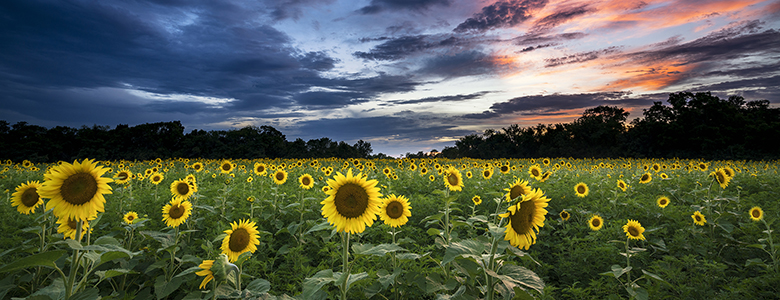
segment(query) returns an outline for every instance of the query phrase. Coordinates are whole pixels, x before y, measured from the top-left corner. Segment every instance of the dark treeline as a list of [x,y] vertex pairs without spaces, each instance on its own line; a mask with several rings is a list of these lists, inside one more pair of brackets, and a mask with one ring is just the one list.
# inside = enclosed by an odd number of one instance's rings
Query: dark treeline
[[649,158],[755,159],[780,159],[780,150],[776,139],[780,138],[780,109],[770,108],[768,100],[746,102],[742,96],[730,96],[726,101],[708,93],[679,92],[670,94],[667,106],[657,101],[648,109],[643,109],[643,116],[626,123],[629,113],[618,107],[600,106],[586,110],[581,117],[571,123],[540,125],[522,128],[515,124],[500,130],[488,129],[482,135],[475,134],[466,136],[457,141],[454,147],[446,147],[438,155],[449,158],[522,158],[545,157],[599,158],[616,157]]
[[255,127],[251,126],[236,130],[222,130],[214,131],[194,130],[185,134],[185,130],[180,121],[149,123],[135,126],[119,125],[112,129],[108,126],[84,126],[78,129],[60,126],[48,129],[44,127],[21,122],[11,125],[6,121],[0,121],[0,159],[4,160],[42,162],[71,161],[75,159],[90,158],[101,160],[146,160],[172,157],[218,159],[227,158],[241,159],[268,158],[370,158],[373,150],[370,143],[361,140],[353,145],[324,138],[305,141],[299,138],[289,143],[281,132],[270,126]]

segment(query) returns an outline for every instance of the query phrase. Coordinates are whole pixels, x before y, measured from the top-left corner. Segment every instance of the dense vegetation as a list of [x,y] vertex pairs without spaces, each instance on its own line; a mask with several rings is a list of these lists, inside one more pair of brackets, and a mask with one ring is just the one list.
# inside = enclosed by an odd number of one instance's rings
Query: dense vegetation
[[[75,278],[73,299],[187,299],[240,298],[236,286],[253,299],[339,299],[338,273],[342,268],[343,239],[322,216],[323,190],[337,172],[359,171],[376,181],[381,193],[408,196],[412,213],[408,223],[395,230],[379,219],[363,232],[352,235],[348,257],[353,275],[347,299],[463,299],[528,297],[551,299],[772,299],[780,292],[777,234],[769,226],[778,227],[778,161],[716,161],[673,159],[596,159],[540,158],[535,159],[400,159],[396,160],[332,159],[187,160],[103,161],[99,163],[113,169],[104,176],[116,178],[121,169],[135,174],[126,183],[110,182],[113,193],[106,195],[105,211],[89,224],[93,230],[79,243],[58,232],[53,211],[40,206],[29,215],[21,215],[9,203],[16,188],[28,180],[43,180],[46,171],[59,165],[4,161],[0,163],[0,188],[4,188],[7,205],[0,206],[0,230],[5,233],[0,243],[0,298],[63,299],[63,277]],[[531,187],[543,191],[550,201],[535,243],[526,251],[505,242],[501,214],[511,205],[506,195],[522,179]],[[200,289],[203,276],[196,275],[203,261],[217,259],[226,230],[241,219],[255,221],[260,232],[257,251],[243,253],[242,283],[217,278]],[[171,183],[190,174],[198,190],[187,199],[193,203],[192,215],[177,229],[167,226],[160,211],[172,196]],[[641,222],[644,239],[627,239],[627,220]],[[462,175],[462,190],[448,190],[453,168]],[[313,188],[306,190],[298,179],[308,174],[313,177]],[[82,267],[71,274],[73,257],[83,254]],[[599,230],[589,228],[590,220],[597,215],[604,219]],[[132,224],[125,223],[122,216],[131,211],[139,215]],[[764,208],[759,220],[749,212],[755,207]],[[695,212],[701,212],[707,221],[696,225]],[[492,254],[491,242],[496,248],[494,265],[486,263]],[[285,182],[278,182],[275,172],[285,171]],[[658,201],[663,195],[669,200],[662,208]],[[495,294],[488,293],[487,286],[495,286]],[[483,201],[477,205],[473,197],[479,195]],[[574,188],[585,183],[584,192]],[[728,175],[716,175],[728,168]]]

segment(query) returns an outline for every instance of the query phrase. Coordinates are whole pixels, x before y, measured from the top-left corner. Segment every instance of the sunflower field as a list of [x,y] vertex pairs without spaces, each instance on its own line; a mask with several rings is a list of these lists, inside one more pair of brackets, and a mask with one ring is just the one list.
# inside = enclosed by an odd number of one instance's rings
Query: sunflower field
[[50,164],[0,161],[0,180],[7,204],[0,206],[0,299],[635,299],[772,299],[780,293],[776,225],[780,210],[780,179],[777,161],[717,161],[674,159],[583,159],[557,158],[481,160],[473,159],[265,159],[251,160],[159,159],[148,161],[96,161],[88,159]]

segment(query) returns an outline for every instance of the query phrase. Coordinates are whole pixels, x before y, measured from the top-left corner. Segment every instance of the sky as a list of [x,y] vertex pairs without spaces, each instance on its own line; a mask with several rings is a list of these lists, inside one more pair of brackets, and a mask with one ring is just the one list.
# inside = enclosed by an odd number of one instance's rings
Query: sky
[[517,124],[524,126],[572,122],[587,109],[600,105],[620,106],[637,118],[656,101],[667,101],[669,93],[684,91],[709,91],[722,98],[741,94],[747,101],[767,99],[776,107],[780,102],[780,1],[627,0],[591,1],[522,0],[267,0],[123,0],[119,1],[5,0],[0,3],[0,118],[12,124],[22,121],[50,128],[56,126],[72,127],[181,121],[186,130],[223,130],[269,125],[283,132],[288,140],[328,138],[353,144],[360,139],[371,143],[374,152],[395,156],[451,146],[463,136]]

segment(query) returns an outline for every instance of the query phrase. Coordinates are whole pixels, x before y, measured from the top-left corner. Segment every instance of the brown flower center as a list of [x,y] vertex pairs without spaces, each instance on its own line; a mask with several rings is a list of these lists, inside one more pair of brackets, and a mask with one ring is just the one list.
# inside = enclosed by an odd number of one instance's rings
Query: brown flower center
[[539,176],[539,170],[535,169],[532,169],[531,171],[533,176]]
[[639,229],[634,226],[629,226],[627,230],[629,234],[633,237],[638,237],[640,234]]
[[38,203],[40,198],[37,192],[37,188],[29,188],[25,190],[21,196],[21,203],[27,207],[31,207],[37,204]]
[[126,180],[129,176],[127,172],[120,172],[117,176],[119,180]]
[[524,188],[520,185],[514,185],[510,190],[510,199],[514,199],[525,194],[525,192]]
[[184,206],[180,205],[172,205],[170,209],[169,210],[169,217],[172,219],[177,219],[181,218],[184,214],[186,210]]
[[232,165],[228,163],[225,163],[221,165],[221,169],[226,172],[231,170],[232,166]]
[[387,206],[386,211],[388,216],[393,219],[397,219],[401,217],[403,214],[403,205],[398,201],[391,201]]
[[246,249],[249,244],[249,235],[248,231],[244,228],[239,228],[235,230],[230,234],[229,245],[229,249],[234,252],[240,252]]
[[285,179],[285,174],[281,172],[277,172],[275,175],[275,176],[277,180],[277,181],[281,181]]
[[593,227],[599,227],[601,224],[601,220],[599,219],[593,219],[592,222],[591,221]]
[[257,173],[261,173],[265,171],[265,167],[261,165],[257,167],[256,170]]
[[759,218],[761,216],[761,212],[756,209],[751,212],[751,215],[755,218]]
[[532,201],[525,201],[517,204],[517,209],[515,213],[510,215],[511,226],[517,234],[521,235],[529,233],[531,232],[534,214],[536,210],[536,204]]
[[457,176],[454,172],[450,172],[447,177],[447,179],[448,183],[452,186],[458,186],[459,184],[459,180]]
[[305,186],[309,186],[311,183],[311,178],[307,177],[304,177],[301,179],[301,183]]
[[98,189],[98,184],[95,178],[89,173],[76,173],[64,180],[60,189],[60,193],[62,196],[63,200],[73,205],[81,205],[90,201],[95,195]]
[[189,193],[190,189],[189,184],[185,182],[181,182],[176,185],[176,187],[177,193],[182,196],[186,195]]
[[645,181],[649,180],[649,176],[646,174],[644,174],[640,179],[640,181]]
[[367,210],[369,197],[365,189],[362,187],[354,183],[347,183],[339,187],[334,197],[334,203],[339,214],[347,218],[355,218],[360,216]]

